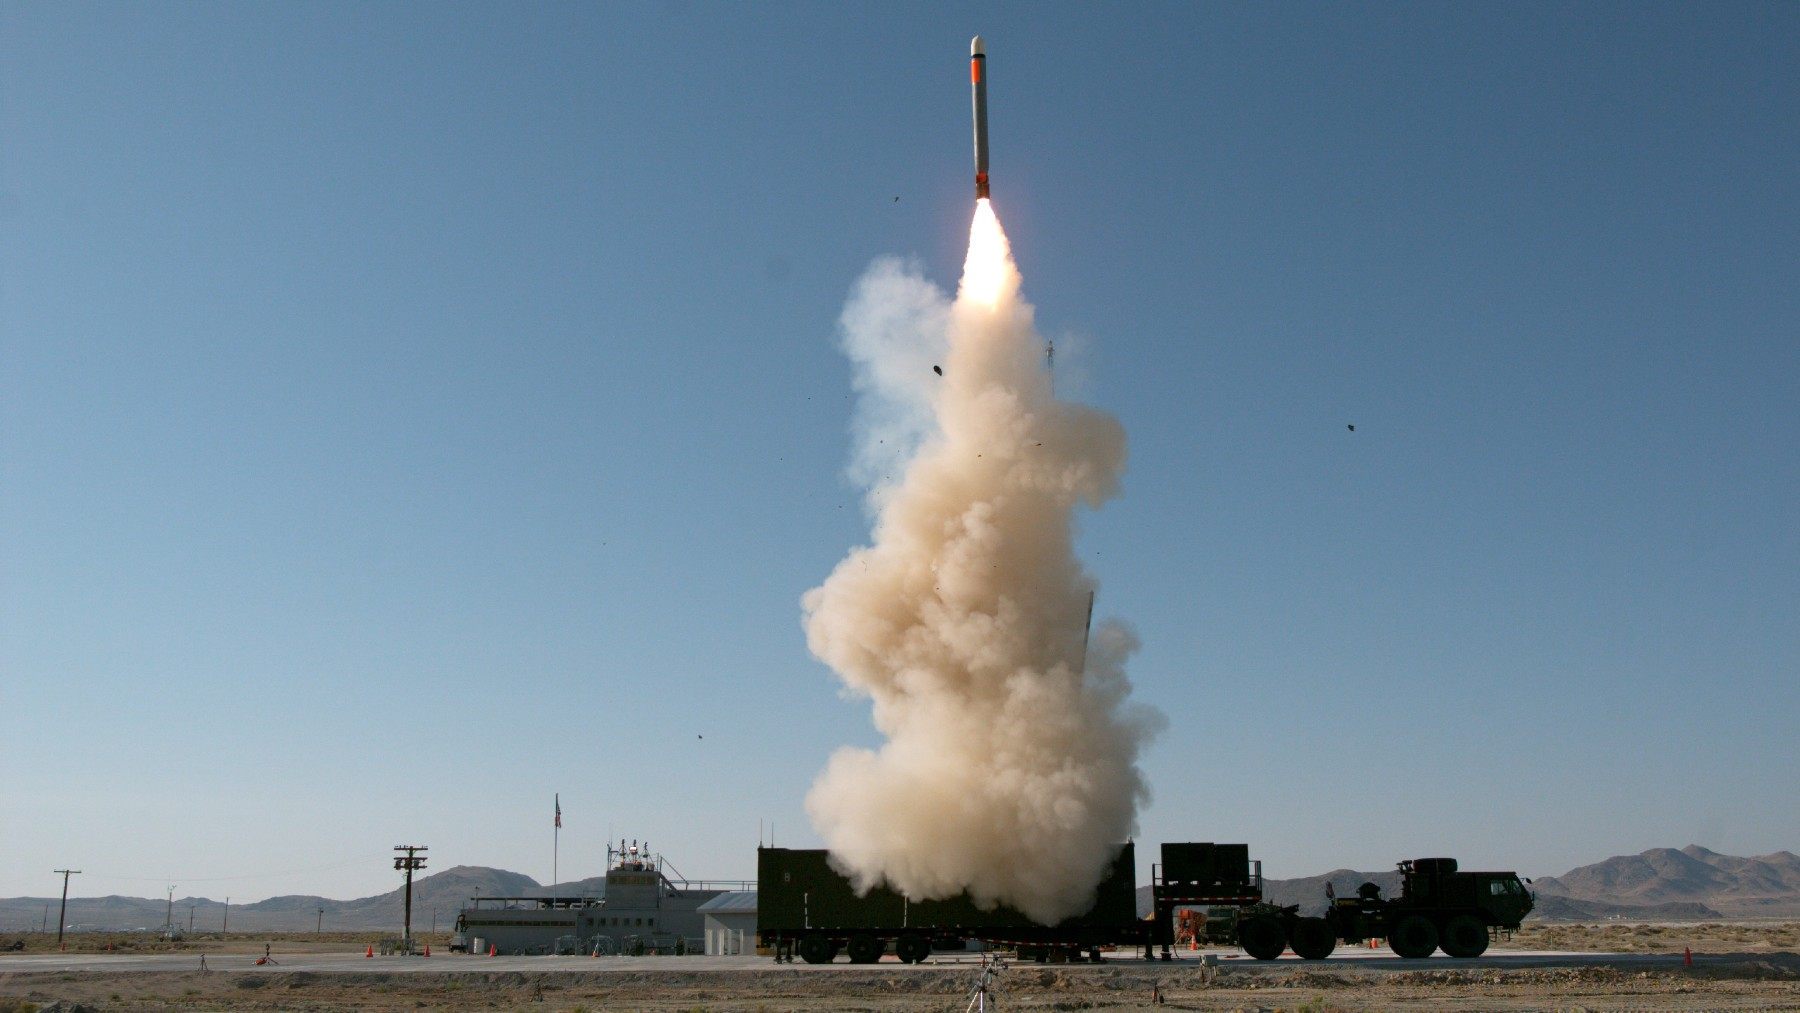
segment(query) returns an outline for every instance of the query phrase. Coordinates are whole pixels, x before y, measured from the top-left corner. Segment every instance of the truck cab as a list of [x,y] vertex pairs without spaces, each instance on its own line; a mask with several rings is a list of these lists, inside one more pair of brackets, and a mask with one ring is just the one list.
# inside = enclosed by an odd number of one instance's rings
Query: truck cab
[[1420,858],[1397,863],[1402,879],[1400,897],[1384,899],[1375,884],[1365,884],[1354,898],[1334,898],[1327,918],[1339,939],[1354,943],[1371,938],[1386,938],[1396,953],[1403,957],[1425,957],[1441,947],[1448,956],[1466,958],[1483,954],[1492,935],[1516,930],[1533,906],[1533,898],[1519,877],[1511,871],[1460,871],[1452,858]]

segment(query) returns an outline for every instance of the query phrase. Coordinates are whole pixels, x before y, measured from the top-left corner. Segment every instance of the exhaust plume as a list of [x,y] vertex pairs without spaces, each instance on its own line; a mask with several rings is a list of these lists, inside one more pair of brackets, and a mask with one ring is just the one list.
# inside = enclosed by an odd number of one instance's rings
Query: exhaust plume
[[1155,710],[1129,702],[1124,663],[1138,644],[1127,626],[1112,621],[1086,632],[1094,582],[1072,553],[1075,506],[1096,507],[1115,494],[1125,458],[1124,429],[1104,412],[1055,400],[1031,306],[1019,297],[1020,277],[989,201],[980,200],[959,291],[952,303],[913,266],[879,260],[860,281],[843,315],[844,347],[857,366],[859,449],[850,473],[868,486],[874,519],[872,544],[854,549],[802,602],[809,647],[855,693],[868,696],[885,743],[876,751],[844,747],[833,756],[807,796],[807,810],[839,869],[863,891],[883,882],[915,900],[942,898],[967,890],[982,905],[1006,904],[1047,925],[1086,909],[1149,793],[1136,764],[1140,749],[1164,722]]

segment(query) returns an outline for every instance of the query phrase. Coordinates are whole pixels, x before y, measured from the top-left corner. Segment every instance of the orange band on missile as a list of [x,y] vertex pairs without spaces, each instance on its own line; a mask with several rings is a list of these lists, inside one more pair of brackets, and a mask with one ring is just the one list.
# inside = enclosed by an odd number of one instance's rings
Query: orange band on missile
[[971,80],[972,84],[980,83],[982,62],[980,59],[971,59]]

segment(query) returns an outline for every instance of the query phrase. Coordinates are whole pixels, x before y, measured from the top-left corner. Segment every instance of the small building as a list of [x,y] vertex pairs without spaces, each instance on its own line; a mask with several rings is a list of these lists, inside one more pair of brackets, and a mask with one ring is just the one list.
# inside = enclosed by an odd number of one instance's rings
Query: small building
[[452,946],[483,954],[490,951],[507,955],[542,955],[557,952],[558,939],[573,937],[577,930],[579,911],[595,902],[589,898],[503,897],[478,897],[459,914],[456,924],[457,937]]
[[757,893],[753,891],[733,891],[718,895],[697,908],[704,920],[704,941],[706,955],[740,955],[754,952],[757,944]]
[[[730,891],[754,885],[741,882],[703,882],[668,876],[664,860],[639,844],[621,842],[616,852],[609,846],[604,891],[601,897],[483,897],[474,899],[458,916],[456,943],[478,953],[519,954],[583,953],[601,956],[651,954],[674,955],[705,952],[705,933],[701,906]],[[747,938],[753,947],[755,910],[752,891]]]

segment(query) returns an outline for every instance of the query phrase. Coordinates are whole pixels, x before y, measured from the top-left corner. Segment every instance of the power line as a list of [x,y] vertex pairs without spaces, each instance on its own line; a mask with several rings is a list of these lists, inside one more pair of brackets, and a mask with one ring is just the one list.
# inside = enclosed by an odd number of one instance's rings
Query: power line
[[405,871],[405,898],[403,942],[407,953],[411,952],[410,916],[411,918],[413,871],[425,867],[427,859],[416,853],[428,850],[427,846],[400,845],[393,848],[395,852],[405,851],[405,856],[396,855],[393,860],[395,869]]
[[69,877],[74,874],[80,874],[81,870],[62,869],[53,871],[62,875],[64,879],[61,904],[59,911],[58,945],[59,951],[64,947],[63,938],[66,921],[66,906]]

